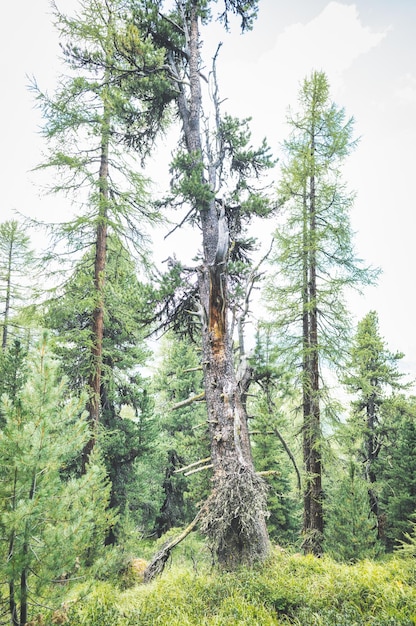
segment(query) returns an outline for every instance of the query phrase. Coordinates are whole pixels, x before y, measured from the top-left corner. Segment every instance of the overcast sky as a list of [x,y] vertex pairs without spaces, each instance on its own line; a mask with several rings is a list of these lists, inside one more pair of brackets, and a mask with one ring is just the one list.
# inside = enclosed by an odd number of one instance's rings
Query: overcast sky
[[[204,35],[208,62],[218,39],[224,41],[218,66],[220,87],[227,112],[242,117],[252,116],[254,137],[261,140],[265,135],[277,156],[287,133],[285,122],[288,105],[295,107],[300,82],[314,69],[326,71],[333,100],[355,119],[356,136],[361,137],[359,145],[345,166],[344,177],[357,196],[351,217],[357,253],[367,263],[381,268],[383,273],[376,288],[367,289],[364,296],[351,301],[351,312],[357,320],[373,309],[379,313],[381,331],[390,349],[405,352],[402,368],[416,377],[415,286],[414,272],[416,265],[415,227],[416,133],[416,4],[415,0],[359,0],[355,2],[314,0],[260,0],[259,17],[252,32],[244,35],[237,32],[227,35],[218,28],[212,28]],[[0,28],[0,58],[3,89],[0,101],[2,126],[1,175],[1,221],[10,218],[13,210],[36,217],[53,219],[67,208],[65,201],[59,198],[45,198],[35,183],[36,176],[28,173],[40,160],[43,147],[38,131],[41,120],[27,87],[30,76],[35,76],[41,88],[53,89],[61,69],[57,61],[59,50],[57,36],[52,27],[48,0],[25,0],[5,3]],[[64,12],[74,6],[75,0],[58,0],[58,5]]]

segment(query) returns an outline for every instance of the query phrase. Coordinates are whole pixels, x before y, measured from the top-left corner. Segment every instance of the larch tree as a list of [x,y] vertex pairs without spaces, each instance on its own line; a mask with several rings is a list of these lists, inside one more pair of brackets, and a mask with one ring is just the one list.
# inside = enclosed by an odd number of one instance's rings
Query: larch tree
[[[203,76],[202,41],[201,28],[212,19],[216,3],[203,0],[177,0],[169,14],[163,11],[163,2],[146,3],[157,12],[152,29],[154,38],[166,49],[166,62],[176,95],[177,112],[182,126],[180,145],[172,166],[174,203],[186,206],[187,213],[181,224],[191,223],[200,233],[202,247],[195,270],[196,286],[185,308],[193,308],[200,321],[204,383],[213,470],[213,491],[203,510],[201,527],[207,534],[220,565],[228,568],[266,558],[269,551],[269,540],[265,520],[266,489],[262,479],[256,474],[253,463],[242,391],[235,367],[233,349],[233,320],[231,314],[234,292],[230,286],[241,278],[250,244],[242,235],[245,226],[254,215],[266,215],[268,206],[262,193],[254,191],[252,180],[273,164],[265,141],[259,148],[252,148],[248,122],[221,115],[215,64],[208,78]],[[251,27],[258,9],[256,1],[225,0],[220,18],[227,26],[232,13],[240,17],[243,30]],[[211,87],[212,101],[203,99],[206,80]],[[213,115],[210,119],[207,112],[212,103]],[[173,259],[172,263],[181,271],[181,264]]]
[[281,208],[281,222],[275,234],[274,262],[277,269],[268,289],[268,298],[279,343],[280,353],[279,359],[287,364],[288,371],[299,371],[298,384],[302,394],[304,483],[304,508],[303,531],[305,551],[319,555],[322,550],[324,520],[323,511],[321,406],[325,399],[322,377],[323,365],[339,367],[345,354],[350,324],[345,302],[345,289],[368,283],[373,277],[371,270],[365,269],[357,258],[353,249],[349,213],[354,197],[347,189],[341,178],[341,166],[355,144],[352,138],[353,119],[346,119],[344,110],[336,106],[330,99],[328,80],[323,72],[314,72],[302,84],[299,94],[299,108],[297,112],[290,111],[288,118],[291,134],[283,145],[286,156],[278,189],[278,202]]
[[0,325],[2,329],[2,350],[5,351],[9,342],[10,328],[18,322],[12,319],[16,314],[18,308],[28,301],[27,295],[29,290],[27,279],[30,266],[34,267],[34,256],[30,246],[30,239],[23,227],[17,220],[8,220],[0,225],[0,301],[2,307]]
[[[101,413],[98,439],[112,485],[111,506],[120,512],[120,522],[137,508],[133,503],[137,498],[135,491],[139,490],[134,470],[135,461],[151,447],[154,434],[152,401],[149,389],[149,383],[141,373],[150,353],[145,345],[140,324],[140,312],[142,300],[137,265],[122,241],[113,233],[108,233],[106,249],[106,281],[103,287],[103,298],[105,303],[102,354],[102,366],[100,390]],[[76,264],[72,276],[66,281],[65,289],[47,302],[44,307],[43,325],[51,331],[51,347],[62,361],[62,370],[67,377],[70,388],[75,392],[86,388],[91,370],[91,352],[89,348],[91,333],[91,315],[94,305],[94,276],[91,270],[94,259],[94,250],[89,248]],[[114,539],[120,529],[118,524],[112,533]]]
[[54,17],[61,39],[65,62],[71,74],[62,80],[51,98],[34,85],[36,96],[45,118],[44,134],[49,144],[48,159],[40,168],[54,168],[59,177],[53,191],[64,192],[83,207],[81,213],[69,222],[51,226],[56,239],[63,241],[65,251],[79,252],[91,246],[95,252],[91,268],[94,278],[94,299],[90,322],[91,366],[88,383],[89,394],[88,407],[93,435],[84,452],[84,466],[94,445],[101,409],[100,393],[103,364],[103,346],[105,310],[104,291],[106,272],[108,235],[112,232],[134,244],[138,255],[145,259],[145,225],[157,218],[148,201],[145,178],[138,170],[138,160],[145,157],[164,122],[164,108],[170,97],[162,70],[163,54],[155,51],[136,29],[125,27],[124,13],[126,3],[121,0],[84,0],[74,18],[62,14],[55,5]]

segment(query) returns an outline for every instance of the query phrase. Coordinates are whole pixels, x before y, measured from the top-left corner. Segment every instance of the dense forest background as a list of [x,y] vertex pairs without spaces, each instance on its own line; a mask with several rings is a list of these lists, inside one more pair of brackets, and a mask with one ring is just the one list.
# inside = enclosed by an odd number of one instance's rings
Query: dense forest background
[[[177,550],[180,565],[206,590],[222,584],[221,599],[235,595],[246,606],[234,606],[235,622],[224,616],[207,623],[332,623],[330,586],[337,577],[358,597],[364,580],[380,600],[391,583],[391,596],[380,608],[380,621],[365,622],[372,605],[366,592],[345,606],[345,623],[412,624],[416,610],[412,593],[414,547],[416,403],[412,381],[400,364],[406,355],[391,349],[380,330],[378,311],[370,309],[356,324],[349,308],[350,296],[377,284],[381,271],[357,256],[350,218],[356,196],[345,180],[344,169],[358,142],[353,117],[332,98],[328,75],[319,69],[299,79],[297,100],[287,103],[287,136],[281,138],[279,161],[266,140],[253,140],[250,118],[239,119],[226,109],[226,85],[220,85],[221,41],[205,59],[203,29],[214,23],[248,33],[256,28],[258,2],[188,0],[171,3],[121,0],[84,0],[71,16],[52,6],[65,69],[53,94],[32,79],[30,89],[43,118],[44,152],[36,171],[56,200],[56,216],[48,222],[19,214],[0,223],[0,287],[2,347],[0,357],[0,515],[3,624],[53,623],[94,624],[94,611],[113,624],[154,623],[165,614],[159,598],[170,593],[156,581]],[[113,600],[145,580],[162,595],[154,602],[144,591],[138,607],[127,594],[125,614]],[[309,580],[320,581],[327,605],[313,607],[318,591],[313,592],[298,615]],[[296,570],[305,587],[286,597],[282,591]],[[149,163],[156,153],[164,187],[149,179]],[[67,220],[60,217],[60,198],[71,199],[73,209]],[[196,607],[193,616],[170,623],[198,623]],[[186,598],[186,576],[178,586]],[[267,571],[277,578],[268,588]]]

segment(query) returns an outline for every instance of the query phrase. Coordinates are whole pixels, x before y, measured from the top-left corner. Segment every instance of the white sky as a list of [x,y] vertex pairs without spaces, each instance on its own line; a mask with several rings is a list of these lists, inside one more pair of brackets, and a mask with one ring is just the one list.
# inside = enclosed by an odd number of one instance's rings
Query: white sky
[[[358,320],[373,308],[379,313],[381,332],[391,349],[406,353],[401,368],[416,377],[416,350],[414,278],[416,255],[415,237],[416,225],[414,187],[416,164],[416,36],[416,2],[412,0],[359,0],[355,2],[318,0],[260,0],[260,14],[253,32],[241,36],[236,30],[229,36],[216,26],[204,34],[207,64],[219,38],[224,43],[218,65],[220,88],[227,112],[242,117],[253,116],[253,136],[260,141],[265,135],[277,156],[280,144],[286,136],[285,117],[289,105],[296,107],[298,88],[304,77],[314,69],[326,71],[330,82],[332,98],[356,121],[356,135],[362,137],[359,144],[343,171],[350,187],[358,195],[351,215],[358,255],[367,263],[382,268],[383,273],[376,288],[367,289],[363,297],[355,297],[351,302],[352,315]],[[36,184],[36,175],[27,172],[42,160],[43,145],[38,130],[41,120],[28,89],[28,76],[35,76],[40,86],[52,90],[61,69],[57,61],[59,50],[58,40],[51,24],[48,0],[25,0],[5,3],[0,28],[0,61],[3,90],[0,104],[2,125],[0,178],[2,194],[0,221],[10,218],[13,210],[36,217],[54,220],[69,208],[63,198],[45,198]],[[59,0],[60,10],[71,10],[76,0]],[[160,175],[165,180],[166,174],[160,168]]]

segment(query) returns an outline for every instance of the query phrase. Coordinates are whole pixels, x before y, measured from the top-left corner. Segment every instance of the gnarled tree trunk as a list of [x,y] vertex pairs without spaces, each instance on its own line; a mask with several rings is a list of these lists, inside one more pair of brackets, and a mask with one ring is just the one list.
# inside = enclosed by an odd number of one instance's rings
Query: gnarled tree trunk
[[200,121],[201,112],[200,55],[197,2],[192,1],[185,31],[189,33],[188,52],[189,91],[179,85],[178,106],[182,121],[187,152],[195,159],[195,165],[201,172],[201,188],[211,190],[211,195],[204,192],[196,209],[199,217],[203,243],[203,262],[199,269],[198,278],[199,294],[203,312],[202,345],[204,380],[211,446],[211,455],[214,472],[212,493],[202,520],[202,529],[207,533],[220,564],[227,568],[265,558],[269,551],[269,541],[265,521],[266,490],[263,482],[254,471],[247,425],[247,418],[234,368],[232,349],[232,339],[227,317],[229,306],[227,288],[227,267],[230,243],[225,211],[214,198],[216,164],[203,162],[203,148]]

